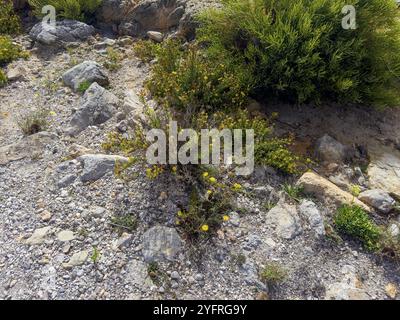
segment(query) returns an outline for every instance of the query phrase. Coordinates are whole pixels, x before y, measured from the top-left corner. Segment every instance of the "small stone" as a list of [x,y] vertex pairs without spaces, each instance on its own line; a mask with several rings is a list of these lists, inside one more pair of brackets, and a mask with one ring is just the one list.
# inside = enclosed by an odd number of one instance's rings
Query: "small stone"
[[390,298],[395,299],[397,295],[397,288],[395,284],[391,283],[389,283],[389,284],[385,286],[385,289],[386,293]]
[[42,244],[45,240],[46,235],[50,232],[51,228],[52,227],[43,227],[45,228],[36,229],[30,238],[27,239],[25,243],[29,245],[35,245]]
[[156,42],[161,43],[163,40],[163,34],[159,32],[153,31],[148,31],[147,34],[148,37],[152,40]]
[[63,264],[63,267],[67,269],[73,268],[73,267],[81,265],[85,263],[89,255],[89,251],[85,250],[74,254],[71,258],[69,262]]
[[47,222],[50,221],[51,217],[52,219],[52,215],[49,211],[45,210],[40,214],[40,218],[43,222]]
[[180,276],[178,272],[177,271],[173,271],[171,274],[171,279],[175,280],[179,280],[180,278]]
[[400,234],[400,229],[398,225],[394,223],[390,225],[388,229],[389,234],[393,237],[398,237]]
[[197,273],[199,274],[196,274],[194,278],[196,280],[194,281],[200,282],[204,280],[204,278],[203,274]]
[[113,244],[113,249],[115,250],[120,249],[126,246],[130,243],[133,238],[133,235],[128,233],[123,233],[120,238],[116,240]]
[[69,253],[71,249],[71,245],[67,244],[63,246],[62,251],[64,254],[68,254]]
[[59,241],[66,242],[71,241],[75,239],[74,233],[72,231],[68,230],[64,230],[57,234],[57,237]]

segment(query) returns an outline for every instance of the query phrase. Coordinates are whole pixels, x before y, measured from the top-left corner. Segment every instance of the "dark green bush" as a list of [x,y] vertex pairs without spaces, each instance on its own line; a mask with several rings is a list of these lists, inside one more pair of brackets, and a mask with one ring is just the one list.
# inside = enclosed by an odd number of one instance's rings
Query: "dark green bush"
[[[223,0],[224,5],[222,9],[211,9],[200,15],[199,19],[202,25],[199,31],[199,39],[209,46],[208,51],[210,55],[219,59],[224,56],[230,61],[235,61],[239,69],[247,71],[255,81],[252,94],[272,95],[282,99],[300,103],[330,100],[343,102],[372,104],[378,106],[390,106],[399,104],[400,45],[399,13],[394,0],[297,0]],[[343,6],[353,4],[356,9],[357,28],[353,30],[342,29],[342,20],[345,15],[341,13]]]
[[380,242],[382,235],[380,228],[375,224],[364,210],[357,206],[353,206],[345,205],[339,208],[334,218],[334,222],[335,226],[338,230],[340,232],[353,237],[361,241],[366,248],[370,250],[375,251],[380,248]]
[[0,0],[1,3],[0,8],[0,35],[3,34],[18,34],[21,30],[21,22],[19,16],[15,14],[13,7],[13,4],[11,0]]
[[67,19],[75,20],[86,21],[93,15],[102,2],[102,0],[28,0],[29,4],[34,8],[34,12],[36,16],[41,17],[43,16],[42,12],[42,8],[47,5],[51,5],[55,7],[57,14],[61,17]]

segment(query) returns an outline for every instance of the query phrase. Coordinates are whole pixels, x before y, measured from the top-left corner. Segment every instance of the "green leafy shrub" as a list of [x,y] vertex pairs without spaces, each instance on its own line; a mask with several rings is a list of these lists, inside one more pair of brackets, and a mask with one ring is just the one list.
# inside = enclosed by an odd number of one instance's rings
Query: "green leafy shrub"
[[0,69],[0,87],[2,87],[6,85],[8,81],[7,77],[3,70]]
[[20,33],[21,29],[21,22],[19,16],[15,14],[12,1],[6,0],[1,0],[2,4],[0,6],[0,34],[10,34],[12,35]]
[[9,36],[0,36],[0,66],[3,66],[8,63],[19,58],[25,58],[29,55],[27,53],[23,51],[21,47],[13,43],[12,40]]
[[43,17],[42,8],[47,5],[51,5],[54,6],[58,15],[63,18],[67,19],[83,21],[88,21],[95,12],[102,2],[102,0],[28,0],[29,4],[34,8],[34,14],[39,17]]
[[234,72],[228,64],[218,63],[209,59],[195,44],[185,51],[181,50],[181,44],[176,40],[170,40],[157,50],[157,63],[154,67],[151,79],[147,84],[147,87],[156,98],[165,105],[181,110],[193,109],[198,111],[202,109],[219,109],[230,106],[238,106],[243,105],[247,98],[248,93],[248,89],[241,77],[242,74],[238,67]]
[[142,61],[147,63],[151,61],[156,58],[158,49],[160,48],[160,44],[153,42],[155,41],[147,40],[140,40],[135,43],[133,47],[135,55]]
[[382,235],[380,228],[374,223],[365,211],[361,207],[356,206],[345,205],[339,208],[334,218],[334,224],[338,231],[345,234],[353,237],[361,241],[367,250],[375,251],[381,247],[379,243]]
[[253,94],[273,95],[279,98],[299,103],[332,100],[344,102],[373,104],[378,106],[399,105],[400,43],[399,13],[393,0],[352,0],[356,10],[357,30],[346,30],[342,28],[342,8],[349,3],[345,0],[223,0],[223,8],[209,10],[199,16],[202,27],[198,31],[199,39],[208,45],[208,53],[214,60],[223,57],[229,61],[236,61],[237,67],[248,72],[255,81],[251,85]]

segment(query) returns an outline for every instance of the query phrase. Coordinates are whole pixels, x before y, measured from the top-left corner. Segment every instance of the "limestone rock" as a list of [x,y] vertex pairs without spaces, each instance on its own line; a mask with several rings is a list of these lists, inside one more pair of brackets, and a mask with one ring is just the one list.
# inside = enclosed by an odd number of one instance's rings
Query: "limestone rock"
[[25,243],[29,245],[36,245],[41,244],[45,241],[45,237],[47,236],[51,229],[51,227],[47,226],[49,227],[45,227],[38,229],[36,229],[30,238],[27,239]]
[[341,163],[345,161],[348,152],[346,147],[329,135],[325,135],[317,141],[316,146],[316,153],[318,157],[324,162],[329,163]]
[[317,236],[320,237],[325,236],[325,230],[324,221],[322,216],[318,208],[315,203],[309,200],[304,200],[300,203],[299,210],[300,214],[304,216],[308,221],[310,226],[314,231]]
[[101,178],[106,174],[114,171],[117,162],[123,163],[127,163],[128,159],[124,157],[113,155],[103,155],[99,154],[93,155],[84,155],[76,159],[81,162],[83,166],[83,170],[82,174],[80,178],[82,182],[92,182],[97,180]]
[[70,122],[70,126],[67,130],[68,135],[74,136],[85,130],[88,126],[101,124],[112,118],[118,106],[119,102],[118,98],[113,94],[96,83],[93,83],[85,93],[81,101],[81,104],[79,108],[73,116]]
[[108,76],[104,70],[97,62],[93,61],[85,61],[75,66],[63,74],[62,78],[65,85],[73,89],[75,92],[79,90],[79,88],[82,83],[86,83],[91,84],[95,82],[101,86],[108,86],[109,82]]
[[369,207],[349,193],[344,191],[334,184],[328,180],[320,176],[313,172],[307,172],[298,180],[297,185],[302,187],[304,193],[314,196],[320,200],[328,204],[337,207],[339,207],[344,204],[352,204],[357,205],[361,207],[368,212],[372,211]]
[[38,23],[31,29],[30,34],[31,39],[35,41],[41,45],[50,46],[59,46],[63,47],[66,43],[77,42],[85,41],[86,40],[95,33],[94,27],[86,24],[82,22],[70,20],[62,20],[56,22],[56,27],[52,28],[47,25],[40,22]]
[[281,238],[290,240],[302,233],[302,229],[298,215],[297,211],[296,206],[287,204],[281,201],[272,209],[268,212],[267,217],[267,224],[273,226],[278,236],[282,237]]
[[146,262],[161,261],[167,260],[172,261],[182,249],[183,243],[180,237],[175,229],[162,226],[155,226],[148,230],[143,236],[143,255]]
[[388,193],[382,190],[376,189],[372,190],[368,190],[364,192],[361,193],[358,198],[365,203],[378,210],[383,213],[389,213],[394,207],[396,202],[395,201]]

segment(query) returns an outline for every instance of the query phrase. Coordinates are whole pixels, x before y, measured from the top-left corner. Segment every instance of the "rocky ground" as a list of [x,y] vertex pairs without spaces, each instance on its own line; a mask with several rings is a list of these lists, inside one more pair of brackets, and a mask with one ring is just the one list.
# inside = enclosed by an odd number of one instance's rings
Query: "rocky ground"
[[[110,39],[89,30],[84,42],[70,41],[66,48],[52,52],[42,49],[55,46],[51,35],[43,34],[44,43],[34,46],[28,35],[14,39],[32,52],[29,59],[16,61],[8,67],[12,82],[0,92],[0,299],[267,299],[398,299],[397,289],[400,285],[399,269],[395,262],[365,251],[360,244],[349,239],[337,244],[326,235],[325,224],[329,223],[337,203],[357,201],[374,215],[375,220],[397,232],[400,219],[393,209],[395,197],[400,198],[399,111],[383,113],[360,108],[345,109],[329,106],[297,108],[289,106],[279,106],[277,133],[295,133],[298,151],[310,154],[315,149],[324,162],[315,165],[315,173],[308,173],[298,181],[309,196],[296,202],[282,191],[282,184],[296,182],[281,176],[269,168],[258,168],[250,178],[242,181],[245,191],[236,201],[247,213],[232,212],[216,238],[193,246],[174,227],[178,205],[188,197],[182,186],[172,178],[150,181],[139,165],[129,169],[129,179],[121,179],[114,175],[115,161],[128,161],[119,155],[106,155],[101,146],[110,131],[116,130],[126,134],[135,126],[143,111],[139,95],[151,67],[135,58],[132,48],[133,38],[126,36]],[[51,120],[48,130],[25,138],[17,122],[23,115],[41,108],[50,110]],[[259,279],[259,272],[268,260],[277,262],[288,272],[285,281],[275,288],[269,288]],[[370,163],[367,169],[342,164],[348,155],[363,158],[363,149],[369,150]],[[106,70],[110,62],[106,50],[108,46],[121,53],[116,70]],[[352,184],[360,185],[366,193],[357,200],[349,194]],[[82,79],[94,82],[84,95],[77,90]],[[119,224],[115,217],[136,223],[136,228],[129,230]],[[274,105],[259,106],[265,113],[277,111]],[[371,195],[368,190],[382,190]],[[156,270],[153,261],[159,262]]]

